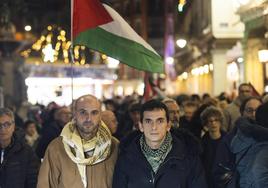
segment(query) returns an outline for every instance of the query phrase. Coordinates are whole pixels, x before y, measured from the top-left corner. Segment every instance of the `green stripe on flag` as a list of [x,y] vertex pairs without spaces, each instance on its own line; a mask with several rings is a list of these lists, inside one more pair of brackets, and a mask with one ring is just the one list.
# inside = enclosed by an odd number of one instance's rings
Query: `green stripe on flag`
[[160,56],[154,53],[146,48],[142,45],[134,41],[118,36],[98,27],[99,28],[92,29],[79,33],[74,40],[74,45],[83,45],[89,48],[96,50],[109,56],[119,60],[123,63],[137,69],[151,72],[160,73],[164,73],[164,65],[162,60]]

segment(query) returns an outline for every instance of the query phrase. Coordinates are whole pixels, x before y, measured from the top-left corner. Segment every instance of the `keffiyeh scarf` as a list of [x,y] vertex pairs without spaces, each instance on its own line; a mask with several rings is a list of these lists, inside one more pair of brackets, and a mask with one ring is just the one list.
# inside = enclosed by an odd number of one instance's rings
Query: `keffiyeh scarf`
[[168,132],[163,142],[159,148],[157,149],[152,149],[146,144],[145,139],[143,134],[140,139],[140,146],[143,153],[147,160],[151,166],[154,172],[156,173],[158,169],[162,162],[164,162],[165,159],[167,155],[170,151],[172,147],[172,137],[170,132]]

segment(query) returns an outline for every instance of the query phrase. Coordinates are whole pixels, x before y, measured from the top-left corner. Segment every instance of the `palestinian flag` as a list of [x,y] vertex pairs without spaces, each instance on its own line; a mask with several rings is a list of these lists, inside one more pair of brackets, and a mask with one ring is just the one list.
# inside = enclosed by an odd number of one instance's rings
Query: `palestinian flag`
[[163,62],[161,58],[154,49],[139,36],[117,12],[107,5],[101,3],[97,0],[73,0],[72,5],[72,33],[73,45],[83,45],[112,57],[127,65],[137,69],[151,72],[162,73],[164,68]]

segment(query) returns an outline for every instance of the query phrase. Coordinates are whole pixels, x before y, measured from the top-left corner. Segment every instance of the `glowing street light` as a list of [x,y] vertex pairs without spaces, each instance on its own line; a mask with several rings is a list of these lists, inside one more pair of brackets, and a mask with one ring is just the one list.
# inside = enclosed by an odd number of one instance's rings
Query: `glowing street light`
[[29,32],[30,30],[31,32],[32,27],[29,25],[27,25],[24,27],[25,31]]
[[186,46],[187,42],[185,39],[178,39],[176,42],[177,46],[181,48],[184,48]]
[[169,65],[173,65],[174,63],[174,58],[172,57],[167,57],[166,59],[166,63]]

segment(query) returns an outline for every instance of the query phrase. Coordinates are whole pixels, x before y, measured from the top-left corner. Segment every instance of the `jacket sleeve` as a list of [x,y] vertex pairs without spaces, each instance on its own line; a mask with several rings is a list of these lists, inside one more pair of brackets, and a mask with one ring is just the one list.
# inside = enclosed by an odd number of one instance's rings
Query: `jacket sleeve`
[[25,187],[30,188],[36,188],[37,182],[38,173],[40,165],[40,161],[39,160],[33,151],[29,147],[29,151],[28,156],[29,154],[28,162],[27,166],[26,175]]
[[127,188],[128,186],[127,176],[125,172],[124,174],[123,166],[124,167],[122,163],[123,161],[122,157],[119,156],[119,157],[115,166],[113,177],[113,184],[112,188]]
[[190,174],[189,178],[187,182],[188,186],[186,187],[197,188],[207,188],[207,183],[205,179],[205,175],[203,167],[200,159],[198,155],[191,160],[191,165]]
[[261,150],[256,156],[252,169],[253,177],[254,181],[256,185],[256,188],[261,188],[268,187],[268,175],[267,177],[268,171],[268,151],[266,146],[266,149]]
[[[58,186],[58,181],[60,177],[59,161],[57,159],[55,155],[56,152],[55,151],[53,152],[51,147],[50,146],[52,145],[50,145],[47,150],[45,154],[44,159],[41,165],[39,173],[38,178],[37,188],[57,188]],[[53,144],[53,143],[54,142],[50,143]]]

